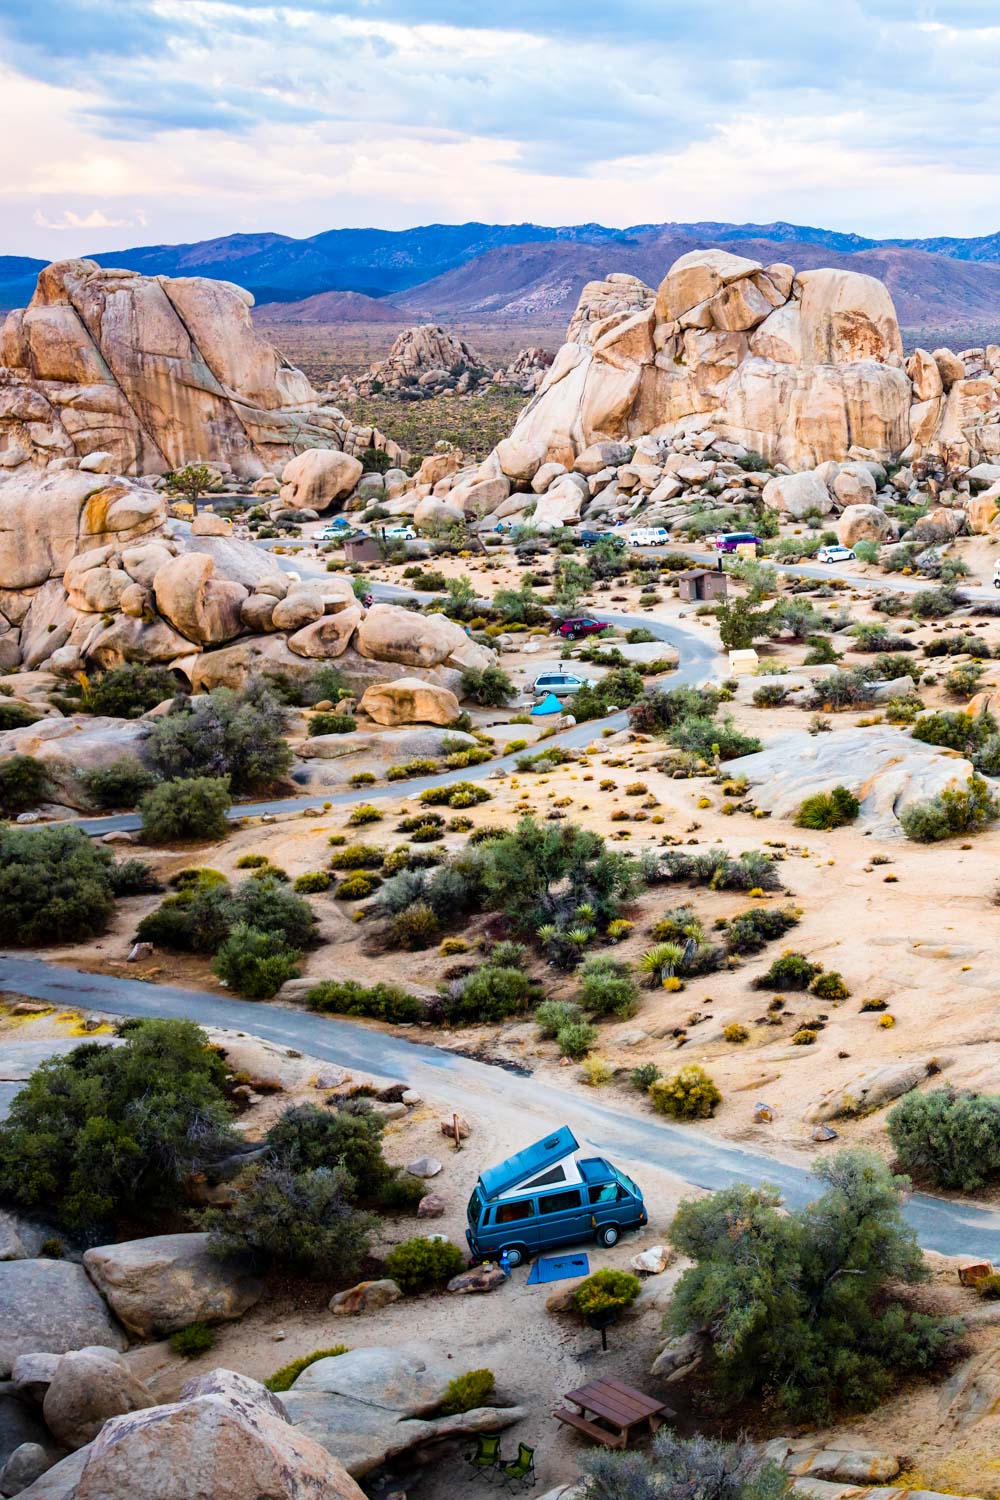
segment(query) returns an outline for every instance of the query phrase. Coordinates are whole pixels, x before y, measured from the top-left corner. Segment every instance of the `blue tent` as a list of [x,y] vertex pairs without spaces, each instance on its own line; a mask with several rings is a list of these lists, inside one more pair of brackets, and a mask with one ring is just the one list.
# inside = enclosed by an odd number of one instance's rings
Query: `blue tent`
[[533,716],[539,716],[548,715],[554,713],[561,713],[563,710],[563,706],[560,701],[554,694],[550,692],[541,703],[533,707],[530,711]]

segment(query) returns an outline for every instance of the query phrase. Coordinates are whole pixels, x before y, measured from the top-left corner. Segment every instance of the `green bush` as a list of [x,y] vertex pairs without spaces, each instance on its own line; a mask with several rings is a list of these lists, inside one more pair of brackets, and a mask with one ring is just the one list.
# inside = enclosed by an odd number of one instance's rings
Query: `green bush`
[[339,1344],[330,1348],[317,1350],[279,1368],[273,1375],[263,1382],[266,1388],[273,1393],[279,1394],[290,1390],[298,1376],[312,1364],[322,1359],[336,1357],[349,1351],[348,1346]]
[[272,997],[287,980],[298,977],[300,972],[297,966],[301,954],[287,945],[278,933],[264,932],[239,922],[234,926],[216,954],[212,967],[214,974],[233,991],[249,999],[263,999]]
[[105,672],[83,692],[80,710],[97,715],[131,719],[138,718],[159,704],[176,697],[179,691],[178,679],[170,670],[138,663],[128,663]]
[[660,867],[662,878],[698,885],[704,885],[713,890],[754,890],[775,891],[782,887],[773,857],[764,851],[747,851],[735,858],[723,849],[714,848],[697,854],[670,848],[663,857]]
[[425,902],[417,902],[393,918],[389,928],[388,939],[391,946],[408,951],[422,950],[432,945],[440,935],[440,923],[434,911]]
[[580,1006],[570,1002],[553,1000],[546,1000],[539,1005],[534,1013],[534,1020],[538,1026],[542,1037],[553,1038],[565,1027],[583,1021],[583,1014]]
[[81,774],[81,780],[88,797],[99,809],[132,809],[139,801],[157,782],[157,777],[133,757],[123,757],[104,769],[95,769]]
[[327,871],[308,871],[297,876],[293,882],[293,890],[298,893],[305,894],[317,894],[328,890],[332,882],[332,876]]
[[137,928],[137,938],[160,946],[201,953],[216,953],[239,924],[276,937],[288,945],[303,949],[315,941],[316,917],[308,903],[273,880],[251,878],[243,882],[233,891],[217,871],[182,871],[183,876],[193,875],[195,879],[180,885],[175,895],[166,898],[159,908],[142,919]]
[[807,990],[822,970],[822,965],[812,962],[800,953],[788,951],[773,961],[769,969],[753,981],[753,987],[757,989],[770,989],[775,991],[794,990]]
[[202,1223],[209,1233],[209,1248],[219,1256],[246,1255],[259,1264],[315,1276],[345,1278],[354,1274],[367,1254],[377,1220],[373,1215],[356,1210],[349,1201],[350,1179],[344,1168],[338,1165],[294,1172],[279,1163],[266,1163],[246,1169],[237,1180],[234,1201],[225,1208],[209,1208],[202,1214]]
[[425,805],[446,805],[455,809],[473,806],[491,800],[491,794],[484,788],[472,782],[460,782],[426,789],[419,794],[418,800]]
[[972,738],[974,723],[973,716],[966,712],[942,710],[923,714],[914,724],[911,733],[914,739],[956,750],[964,750]]
[[420,999],[396,986],[379,983],[368,988],[355,980],[333,981],[322,981],[306,993],[305,1002],[307,1008],[320,1012],[367,1017],[393,1024],[411,1024],[424,1018],[425,1008]]
[[443,1017],[453,1024],[463,1025],[504,1020],[513,1015],[523,1013],[538,993],[538,985],[519,968],[506,968],[485,964],[472,973],[443,999],[442,1008]]
[[340,735],[353,732],[357,727],[357,721],[352,715],[325,711],[313,713],[308,722],[308,736],[313,737],[329,735]]
[[699,1064],[688,1064],[669,1078],[658,1079],[651,1084],[648,1091],[652,1104],[657,1111],[679,1119],[711,1118],[722,1100],[722,1095],[710,1077]]
[[359,870],[344,879],[336,889],[334,893],[334,899],[342,901],[352,901],[364,899],[373,894],[381,884],[381,878],[367,871]]
[[374,804],[361,804],[353,810],[348,819],[349,825],[360,826],[382,820],[383,814]]
[[696,1497],[700,1500],[785,1500],[789,1492],[789,1477],[776,1461],[766,1458],[763,1451],[745,1439],[733,1444],[702,1436],[683,1438],[664,1426],[656,1435],[647,1453],[630,1452],[627,1456],[599,1450],[586,1454],[581,1462],[587,1475],[586,1494],[589,1500],[662,1500],[666,1497]]
[[203,777],[182,781],[167,781],[154,786],[143,796],[139,805],[143,836],[146,841],[153,844],[190,840],[209,842],[222,840],[228,835],[229,827],[226,815],[232,804],[228,779]]
[[749,1401],[782,1412],[785,1421],[827,1425],[839,1411],[870,1410],[886,1400],[896,1380],[926,1373],[956,1354],[962,1324],[914,1310],[898,1289],[927,1278],[915,1233],[902,1219],[901,1202],[909,1180],[893,1177],[873,1152],[852,1149],[818,1161],[813,1169],[825,1188],[822,1196],[798,1209],[783,1208],[778,1188],[738,1185],[681,1205],[668,1232],[673,1248],[694,1262],[676,1286],[668,1317],[672,1334],[708,1330],[709,1349],[703,1369],[718,1399],[729,1405]]
[[830,792],[819,792],[805,799],[800,806],[794,820],[796,826],[817,830],[830,830],[854,822],[860,810],[860,802],[846,787],[839,785]]
[[358,870],[371,870],[380,868],[385,860],[384,852],[377,847],[360,844],[352,844],[337,850],[330,858],[331,867],[335,869]]
[[952,613],[961,601],[957,592],[952,586],[945,585],[938,588],[922,591],[914,595],[910,601],[910,613],[917,620],[942,618]]
[[432,1240],[425,1237],[415,1237],[393,1248],[386,1259],[387,1274],[405,1294],[415,1294],[441,1286],[464,1269],[465,1259],[459,1247],[449,1241]]
[[836,971],[826,971],[816,976],[809,985],[809,992],[821,999],[833,1002],[841,1001],[850,997],[850,991],[841,974]]
[[362,1100],[351,1101],[332,1112],[309,1104],[289,1108],[269,1130],[266,1139],[274,1159],[290,1171],[299,1173],[339,1163],[347,1173],[343,1189],[350,1200],[374,1207],[384,1206],[388,1194],[393,1198],[393,1206],[413,1206],[413,1188],[418,1188],[417,1202],[425,1190],[421,1182],[389,1165],[382,1153],[383,1119]]
[[409,762],[390,766],[386,772],[386,780],[391,782],[405,780],[432,774],[439,769],[437,761],[426,758],[424,759],[416,759]]
[[495,1388],[495,1377],[489,1369],[482,1368],[467,1372],[454,1378],[449,1382],[438,1410],[441,1416],[456,1415],[488,1405]]
[[0,732],[25,727],[36,722],[39,717],[39,713],[25,704],[0,697]]
[[155,893],[162,889],[161,883],[151,867],[146,861],[133,858],[111,866],[110,873],[111,888],[116,897],[126,897],[134,895]]
[[169,1341],[172,1352],[183,1358],[191,1358],[206,1352],[214,1346],[216,1339],[215,1330],[202,1321],[196,1321],[173,1333]]
[[0,762],[0,817],[11,818],[36,807],[45,799],[49,792],[48,776],[44,765],[34,757],[18,753]]
[[782,706],[787,702],[789,691],[787,687],[781,684],[773,683],[762,685],[754,690],[752,697],[754,706],[765,708]]
[[888,1134],[900,1166],[925,1183],[948,1190],[973,1192],[986,1186],[1000,1174],[1000,1096],[944,1088],[921,1093],[914,1091],[906,1095],[888,1114]]
[[0,1197],[26,1210],[42,1209],[67,1226],[106,1234],[119,1218],[146,1224],[175,1219],[192,1173],[237,1148],[225,1092],[225,1067],[194,1022],[178,1020],[144,1020],[129,1023],[119,1047],[86,1041],[67,1055],[41,1063],[12,1102],[7,1120],[0,1125]]
[[68,827],[0,828],[0,922],[6,943],[19,946],[43,946],[84,941],[105,930],[114,908],[113,860],[109,850],[97,844],[78,828]]
[[462,671],[460,697],[469,699],[481,707],[502,707],[516,695],[516,688],[506,672],[496,666],[489,666],[482,670],[470,667]]
[[799,922],[799,917],[794,910],[769,907],[757,907],[740,914],[728,921],[724,929],[724,943],[728,953],[744,956],[759,952],[770,942],[782,936]]
[[579,994],[579,1002],[583,1009],[597,1016],[613,1015],[624,1020],[635,1014],[638,1007],[638,987],[627,965],[602,955],[590,958],[584,964],[580,973],[581,983]]
[[574,1292],[572,1300],[575,1310],[585,1317],[611,1312],[622,1312],[632,1305],[640,1292],[641,1284],[639,1278],[631,1273],[611,1268],[603,1268],[584,1279]]
[[900,823],[906,836],[912,840],[923,842],[937,842],[957,834],[966,834],[979,831],[1000,816],[1000,805],[992,794],[986,781],[977,774],[967,779],[965,786],[952,785],[930,799],[911,804],[900,813]]
[[589,1022],[578,1021],[564,1024],[559,1029],[556,1035],[556,1042],[560,1054],[573,1060],[581,1060],[595,1047],[598,1037],[597,1028]]
[[655,1063],[645,1063],[639,1065],[630,1072],[629,1079],[631,1086],[643,1094],[648,1093],[652,1084],[656,1082],[661,1076],[661,1071]]
[[284,735],[285,709],[261,682],[253,682],[237,693],[223,687],[189,700],[177,700],[172,711],[153,721],[145,749],[148,764],[166,780],[225,778],[236,793],[267,791],[281,782],[292,764],[292,753]]

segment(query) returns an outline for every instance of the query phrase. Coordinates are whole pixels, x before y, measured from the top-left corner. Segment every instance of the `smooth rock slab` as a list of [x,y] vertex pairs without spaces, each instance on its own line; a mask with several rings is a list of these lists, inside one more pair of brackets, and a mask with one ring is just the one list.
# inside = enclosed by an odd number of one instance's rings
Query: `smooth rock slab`
[[62,1353],[95,1343],[121,1350],[127,1345],[124,1334],[82,1266],[70,1262],[36,1259],[0,1262],[0,1379],[9,1377],[15,1359],[22,1354],[45,1352]]
[[126,1327],[141,1337],[169,1334],[197,1320],[212,1323],[238,1318],[261,1297],[263,1287],[238,1262],[222,1261],[209,1253],[207,1233],[153,1236],[147,1239],[89,1249],[84,1256],[84,1266]]

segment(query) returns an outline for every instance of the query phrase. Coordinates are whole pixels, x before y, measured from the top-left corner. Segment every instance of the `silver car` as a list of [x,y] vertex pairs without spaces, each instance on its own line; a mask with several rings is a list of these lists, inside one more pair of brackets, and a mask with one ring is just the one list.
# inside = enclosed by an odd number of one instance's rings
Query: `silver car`
[[550,694],[560,698],[575,694],[585,687],[593,687],[593,681],[570,673],[553,671],[541,674],[535,680],[532,686],[533,693],[540,698]]

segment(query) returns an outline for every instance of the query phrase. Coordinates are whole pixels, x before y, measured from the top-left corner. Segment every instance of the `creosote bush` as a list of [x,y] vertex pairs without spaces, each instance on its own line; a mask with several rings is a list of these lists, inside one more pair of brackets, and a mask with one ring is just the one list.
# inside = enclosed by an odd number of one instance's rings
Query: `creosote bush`
[[616,1453],[600,1450],[586,1454],[582,1461],[586,1476],[584,1494],[587,1500],[664,1500],[668,1497],[689,1500],[785,1500],[789,1493],[789,1475],[775,1462],[744,1439],[734,1445],[703,1436],[683,1438],[665,1426],[656,1435],[648,1452]]
[[415,1237],[395,1247],[386,1258],[387,1275],[407,1294],[415,1294],[441,1286],[464,1269],[465,1259],[459,1247],[449,1241],[432,1240],[426,1237]]
[[411,1024],[423,1018],[426,1009],[420,999],[397,986],[380,983],[373,986],[365,986],[354,980],[330,981],[321,982],[308,991],[305,997],[306,1007],[317,1012],[367,1017],[384,1021],[391,1024]]
[[648,1093],[654,1108],[659,1112],[680,1119],[710,1118],[715,1112],[722,1099],[721,1093],[705,1070],[699,1064],[688,1064],[670,1077],[657,1079],[649,1086]]
[[907,838],[920,842],[937,842],[955,835],[978,832],[1000,816],[1000,804],[982,777],[974,775],[967,779],[964,787],[954,784],[931,798],[911,804],[900,813],[900,823]]
[[611,1312],[625,1311],[635,1300],[641,1288],[640,1279],[631,1273],[612,1268],[603,1268],[589,1276],[577,1287],[572,1299],[575,1310],[585,1317]]
[[232,804],[228,778],[199,777],[181,781],[169,781],[158,784],[144,794],[139,805],[143,837],[147,842],[157,844],[187,840],[218,841],[226,837],[229,830],[226,814]]

